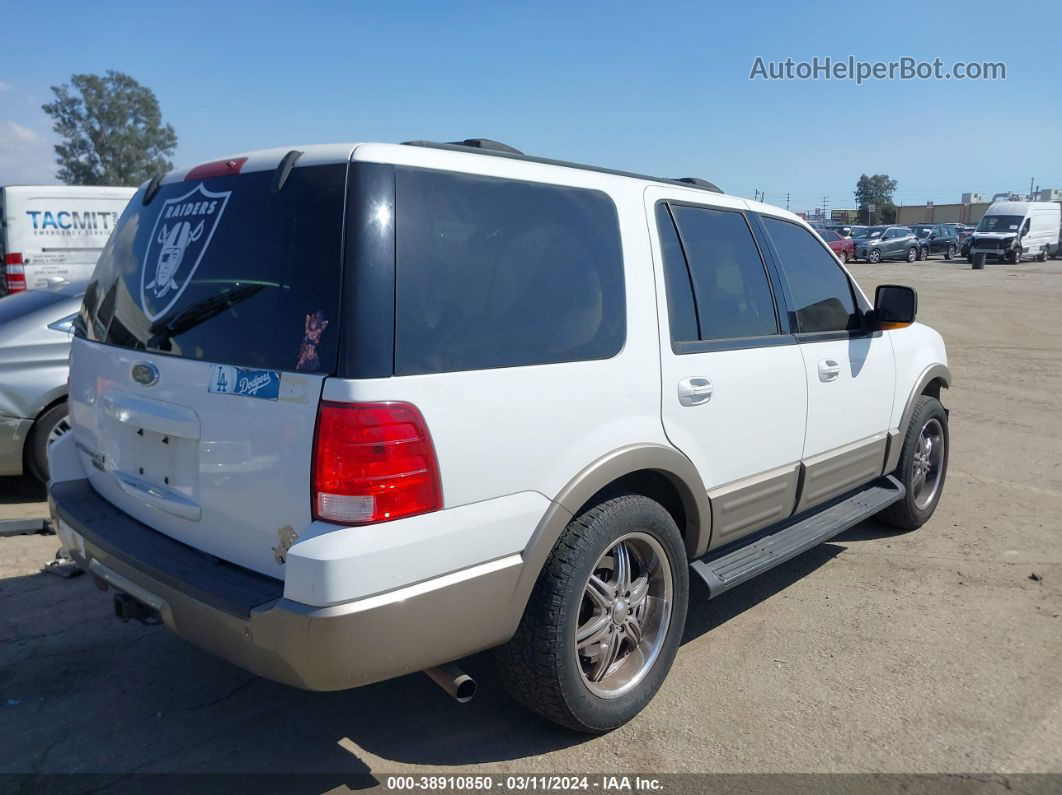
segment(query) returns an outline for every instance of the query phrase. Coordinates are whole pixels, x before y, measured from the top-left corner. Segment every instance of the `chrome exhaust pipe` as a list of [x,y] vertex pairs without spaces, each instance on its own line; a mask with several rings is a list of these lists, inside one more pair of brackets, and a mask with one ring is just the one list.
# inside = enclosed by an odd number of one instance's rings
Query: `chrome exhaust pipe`
[[476,695],[477,685],[474,679],[455,665],[451,663],[426,669],[422,671],[459,703],[468,703]]

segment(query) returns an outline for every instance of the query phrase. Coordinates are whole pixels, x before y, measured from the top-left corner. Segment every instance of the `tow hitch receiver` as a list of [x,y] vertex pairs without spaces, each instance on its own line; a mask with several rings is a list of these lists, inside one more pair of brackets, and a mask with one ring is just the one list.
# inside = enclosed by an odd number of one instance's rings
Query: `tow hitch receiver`
[[119,592],[114,595],[114,607],[115,615],[124,623],[134,620],[146,625],[157,625],[161,623],[161,617],[157,610],[139,601],[128,594]]

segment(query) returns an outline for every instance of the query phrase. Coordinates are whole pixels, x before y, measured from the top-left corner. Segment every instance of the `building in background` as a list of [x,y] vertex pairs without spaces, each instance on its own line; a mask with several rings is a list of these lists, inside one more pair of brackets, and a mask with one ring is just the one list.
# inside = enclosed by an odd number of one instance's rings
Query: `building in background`
[[907,225],[919,223],[958,223],[972,225],[976,225],[992,203],[982,201],[974,203],[936,204],[929,202],[925,204],[901,206],[897,208],[896,224]]
[[985,198],[982,193],[970,192],[961,194],[961,204],[977,204],[985,202]]
[[1049,201],[1062,202],[1062,189],[1056,188],[1040,189],[1035,195],[1035,201]]

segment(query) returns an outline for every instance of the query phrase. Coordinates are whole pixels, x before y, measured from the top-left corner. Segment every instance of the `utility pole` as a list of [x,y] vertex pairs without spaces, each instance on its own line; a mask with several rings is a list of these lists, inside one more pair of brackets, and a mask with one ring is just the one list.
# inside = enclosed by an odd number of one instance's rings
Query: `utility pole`
[[787,192],[786,197],[786,210],[789,211],[790,207],[790,194],[791,193]]
[[827,213],[829,202],[828,196],[824,195],[822,198],[822,216],[825,220]]
[[1032,201],[1033,199],[1033,191],[1034,177],[1030,177],[1030,185],[1029,200]]

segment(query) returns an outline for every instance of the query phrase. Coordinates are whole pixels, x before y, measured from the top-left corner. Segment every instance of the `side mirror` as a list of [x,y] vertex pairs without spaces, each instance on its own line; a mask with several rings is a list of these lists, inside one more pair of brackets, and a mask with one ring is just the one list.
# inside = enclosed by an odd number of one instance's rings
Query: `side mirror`
[[935,239],[937,236],[936,232],[931,232],[929,236],[931,240],[932,239]]
[[917,293],[914,288],[898,285],[879,285],[875,291],[874,317],[883,329],[897,328],[905,326],[914,322],[917,310]]

